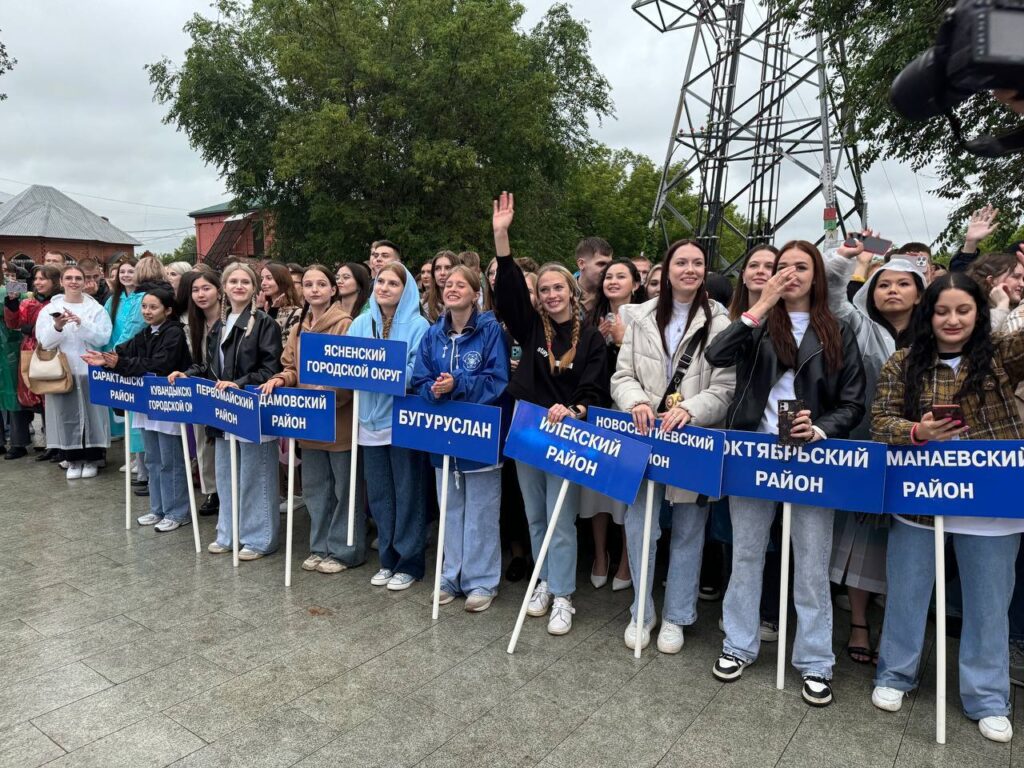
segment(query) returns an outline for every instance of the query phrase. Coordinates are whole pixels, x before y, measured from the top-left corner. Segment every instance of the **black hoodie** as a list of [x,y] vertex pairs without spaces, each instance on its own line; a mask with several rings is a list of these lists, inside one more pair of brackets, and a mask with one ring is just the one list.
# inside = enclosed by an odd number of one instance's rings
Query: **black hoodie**
[[119,360],[113,371],[125,376],[139,376],[149,374],[160,376],[166,376],[173,372],[187,369],[191,364],[184,328],[178,320],[169,318],[155,330],[148,325],[133,337],[115,348]]

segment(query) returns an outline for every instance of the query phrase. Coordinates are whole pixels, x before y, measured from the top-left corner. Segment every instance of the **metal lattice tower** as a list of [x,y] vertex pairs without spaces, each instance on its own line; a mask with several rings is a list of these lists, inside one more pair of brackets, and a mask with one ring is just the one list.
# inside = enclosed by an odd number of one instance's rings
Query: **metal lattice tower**
[[[837,111],[829,84],[841,70],[842,44],[832,46],[819,36],[800,36],[791,22],[778,14],[770,3],[745,0],[634,0],[632,9],[660,32],[687,30],[692,34],[668,149],[652,217],[652,226],[660,222],[667,239],[666,216],[677,219],[704,245],[712,264],[718,264],[722,232],[731,231],[750,245],[773,241],[778,231],[817,199],[824,203],[824,233],[817,242],[833,242],[856,214],[859,226],[867,226],[857,147],[848,140],[849,121]],[[687,184],[700,197],[695,221],[690,219],[669,199],[672,192]],[[784,167],[786,204],[779,209]],[[841,173],[848,184],[836,182]]]

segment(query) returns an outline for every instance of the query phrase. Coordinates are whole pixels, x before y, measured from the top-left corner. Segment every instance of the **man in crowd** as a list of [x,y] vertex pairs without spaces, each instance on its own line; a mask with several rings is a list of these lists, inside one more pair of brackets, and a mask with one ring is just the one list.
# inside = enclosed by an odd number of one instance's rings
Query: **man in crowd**
[[43,264],[55,266],[59,269],[63,269],[67,262],[64,254],[54,251],[47,251],[44,256]]
[[640,255],[632,257],[631,260],[638,270],[641,279],[641,283],[645,285],[653,263],[641,252]]
[[396,244],[388,240],[379,240],[372,243],[370,254],[370,265],[371,277],[375,279],[381,268],[387,263],[393,261],[401,261],[401,254],[400,250]]
[[104,304],[110,293],[102,268],[97,261],[91,258],[85,258],[78,265],[83,272],[85,284],[83,289],[85,294],[92,296],[99,304]]
[[582,294],[582,304],[585,311],[589,312],[592,308],[601,291],[600,278],[602,272],[612,259],[613,251],[609,243],[601,237],[586,237],[578,243],[575,254],[579,273],[578,281]]

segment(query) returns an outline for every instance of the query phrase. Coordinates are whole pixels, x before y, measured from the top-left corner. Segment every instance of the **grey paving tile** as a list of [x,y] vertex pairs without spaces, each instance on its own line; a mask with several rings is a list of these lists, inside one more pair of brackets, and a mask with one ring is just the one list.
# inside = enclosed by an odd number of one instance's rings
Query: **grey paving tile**
[[55,768],[157,768],[168,764],[204,746],[204,742],[193,734],[162,715],[157,714],[92,743],[49,764]]
[[319,722],[339,732],[347,731],[376,715],[390,710],[399,705],[401,698],[395,694],[385,694],[375,687],[373,679],[353,679],[351,672],[337,677],[293,700],[291,706]]
[[172,764],[173,768],[283,768],[291,765],[317,750],[337,737],[339,732],[325,726],[320,722],[291,707],[284,707],[270,713],[251,724],[203,748]]
[[460,727],[458,721],[420,704],[406,702],[403,706],[375,716],[331,742],[297,764],[302,768],[334,768],[338,765],[357,765],[363,768],[390,768],[414,765],[446,742]]
[[661,768],[672,766],[744,767],[759,765],[774,765],[779,759],[809,708],[797,696],[751,684],[743,680],[723,686],[657,765]]
[[990,751],[976,751],[964,746],[962,742],[954,741],[948,738],[946,745],[938,745],[933,738],[927,741],[915,735],[904,738],[893,768],[996,768],[1010,765],[1010,745],[1001,745],[1000,754],[996,755]]
[[33,720],[34,724],[64,749],[71,751],[134,723],[229,680],[233,676],[199,656],[190,656],[116,686],[47,713]]
[[45,636],[31,628],[28,624],[20,619],[14,619],[0,623],[0,654],[5,654],[44,638]]
[[34,768],[63,755],[64,751],[31,723],[20,723],[0,731],[0,768]]
[[92,670],[79,663],[73,663],[29,679],[18,682],[0,689],[0,728],[10,726],[30,719],[110,687],[111,683]]

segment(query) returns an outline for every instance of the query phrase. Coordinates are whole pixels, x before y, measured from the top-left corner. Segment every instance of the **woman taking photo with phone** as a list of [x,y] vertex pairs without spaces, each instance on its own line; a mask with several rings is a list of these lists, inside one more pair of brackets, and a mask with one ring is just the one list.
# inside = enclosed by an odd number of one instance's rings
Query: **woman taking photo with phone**
[[74,380],[70,392],[45,395],[45,419],[47,448],[60,450],[68,464],[66,479],[91,478],[97,475],[97,464],[110,442],[107,408],[90,404],[88,368],[81,356],[87,352],[101,349],[111,337],[111,322],[103,307],[84,292],[84,274],[78,266],[67,266],[61,273],[62,293],[54,297],[36,319],[35,334],[40,348],[64,352]]
[[[805,407],[797,412],[789,437],[804,442],[847,437],[864,415],[865,379],[860,353],[852,330],[829,311],[826,277],[821,255],[812,243],[792,240],[781,249],[773,275],[765,284],[758,301],[716,338],[704,354],[712,366],[736,366],[736,393],[726,418],[726,428],[779,435],[780,406],[800,402]],[[793,503],[792,541],[794,556],[793,599],[799,616],[792,662],[803,678],[802,698],[811,706],[825,706],[832,702],[832,618],[828,566],[832,537],[833,510]],[[733,538],[732,573],[723,604],[724,651],[714,666],[713,675],[724,683],[739,679],[745,667],[757,659],[760,644],[759,609],[765,551],[776,506],[774,502],[734,496],[729,499]]]
[[[445,313],[427,332],[421,342],[412,380],[412,390],[430,402],[453,400],[500,407],[508,403],[505,393],[509,378],[509,359],[502,329],[492,314],[479,312],[480,278],[472,269],[459,264],[448,274],[444,291]],[[466,596],[465,611],[480,612],[488,608],[497,592],[501,576],[501,549],[499,523],[501,496],[501,462],[492,465],[452,457],[448,491],[443,564],[439,602],[446,605],[462,594]],[[436,467],[438,500],[441,496],[442,457],[432,454],[431,459]]]
[[[609,263],[600,274],[599,283],[601,287],[593,306],[586,319],[588,324],[597,328],[606,341],[607,363],[606,374],[610,383],[628,324],[620,312],[623,307],[642,303],[646,298],[638,269],[630,259],[618,258]],[[583,488],[580,493],[580,519],[590,519],[594,545],[594,562],[589,579],[596,590],[608,583],[611,566],[608,542],[609,523],[613,522],[621,531],[622,547],[616,571],[612,577],[612,591],[619,591],[631,587],[629,550],[625,542],[626,531],[622,529],[627,506],[591,489]]]
[[[143,295],[140,308],[147,327],[112,352],[86,352],[81,358],[89,365],[105,367],[123,376],[168,375],[173,371],[187,368],[191,361],[183,325],[174,317],[175,297],[169,287],[154,287]],[[191,523],[185,459],[182,451],[180,424],[152,419],[140,412],[136,425],[142,433],[150,480],[150,512],[136,519],[140,526],[154,525],[157,532],[168,532]]]
[[[236,262],[227,266],[222,273],[223,289],[219,313],[211,323],[209,319],[210,302],[215,292],[212,276],[195,279],[192,288],[192,301],[196,306],[189,313],[194,363],[184,372],[176,371],[168,377],[173,381],[184,376],[196,376],[214,381],[219,390],[261,385],[281,370],[281,333],[279,325],[265,313],[256,309],[257,278],[249,266]],[[279,519],[276,482],[277,448],[275,438],[263,438],[258,444],[237,439],[239,503],[239,560],[255,560],[277,550]],[[232,493],[229,438],[218,430],[208,429],[215,437],[215,471],[220,504],[216,540],[207,545],[209,553],[218,554],[232,551]]]
[[[963,273],[953,272],[936,279],[925,292],[910,347],[897,352],[882,368],[872,409],[873,439],[893,445],[919,445],[969,436],[973,440],[1022,440],[1024,429],[1015,403],[1014,390],[1024,379],[1024,334],[991,335],[987,292]],[[955,549],[961,586],[963,618],[959,650],[959,687],[964,714],[977,723],[984,738],[1003,743],[1011,740],[1008,632],[1008,611],[1015,581],[1015,565],[1024,519],[944,516],[944,528]],[[898,711],[905,695],[917,685],[934,579],[934,517],[897,515],[889,532],[887,559],[888,591],[884,625],[872,703],[881,710]]]
[[[606,342],[597,329],[582,322],[579,286],[566,268],[557,264],[545,264],[537,274],[537,310],[533,309],[525,276],[512,257],[507,233],[514,217],[514,196],[504,191],[494,205],[492,224],[498,261],[495,289],[496,309],[512,335],[522,346],[523,354],[507,388],[510,396],[548,409],[548,420],[557,424],[567,417],[585,420],[588,406],[605,406],[609,401]],[[527,613],[538,618],[549,613],[548,632],[560,636],[571,631],[577,559],[577,539],[575,521],[579,508],[579,485],[569,484],[538,582],[530,598]],[[537,559],[563,479],[520,462],[517,467],[529,527],[533,556]]]
[[[304,570],[331,574],[362,565],[366,560],[365,500],[363,484],[358,481],[353,546],[347,545],[349,486],[352,452],[351,440],[353,411],[351,390],[335,389],[335,439],[333,443],[299,440],[298,445],[302,448],[305,491],[305,505],[310,516],[310,554],[301,565]],[[304,304],[301,318],[282,356],[282,370],[260,387],[263,394],[270,394],[279,386],[321,389],[326,387],[300,384],[298,371],[302,332],[345,336],[353,320],[343,306],[335,279],[328,268],[318,264],[306,267],[302,279]]]
[[[371,585],[384,586],[393,591],[405,590],[423,578],[425,570],[426,516],[422,453],[392,445],[391,434],[393,396],[363,391],[360,395],[358,443],[363,455],[362,465],[370,509],[378,528],[378,548],[381,566],[371,579]],[[399,262],[387,262],[378,272],[369,311],[355,319],[349,330],[349,336],[404,341],[407,345],[406,381],[411,381],[419,345],[429,325],[419,312],[419,294],[412,274]]]
[[[659,417],[664,430],[682,429],[689,424],[710,428],[723,422],[735,388],[735,368],[713,368],[703,357],[704,348],[730,323],[722,305],[709,301],[705,284],[706,256],[696,240],[680,240],[670,246],[664,260],[666,280],[665,289],[658,298],[624,310],[631,316],[611,382],[613,400],[620,409],[630,413],[640,434],[648,434]],[[697,504],[697,494],[655,483],[653,508],[658,511],[667,495],[672,504],[671,542],[661,629],[657,642],[659,652],[678,653],[684,642],[683,628],[695,622],[707,506]],[[652,593],[660,527],[656,518],[652,525],[646,595],[635,595],[624,640],[628,648],[636,648],[638,600],[645,599],[645,622],[639,641],[642,648],[647,646],[657,618]],[[633,581],[638,586],[642,556],[646,493],[644,487],[626,513],[626,530]]]
[[[21,333],[20,352],[22,356],[36,348],[35,324],[40,312],[44,310],[53,296],[60,292],[60,272],[55,266],[39,265],[32,272],[32,294],[27,297],[9,294],[5,296],[4,309],[4,319],[7,329]],[[27,446],[30,441],[29,427],[36,412],[42,412],[44,399],[30,390],[25,379],[20,373],[19,360],[16,388],[20,409],[12,412],[12,443],[17,442]],[[36,461],[58,460],[59,450],[49,448],[36,457]]]

